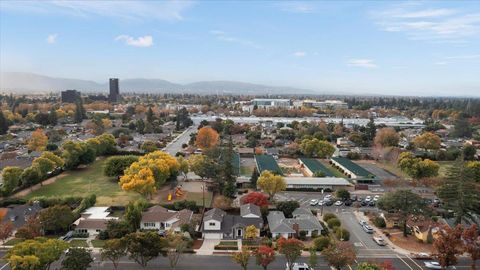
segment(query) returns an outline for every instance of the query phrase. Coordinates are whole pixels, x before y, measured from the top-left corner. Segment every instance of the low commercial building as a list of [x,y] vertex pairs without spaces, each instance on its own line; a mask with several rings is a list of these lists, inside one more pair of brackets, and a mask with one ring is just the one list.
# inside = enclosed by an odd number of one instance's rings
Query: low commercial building
[[272,155],[255,155],[256,168],[260,175],[263,171],[267,170],[275,174],[282,175],[283,175],[282,171],[278,164]]
[[321,176],[328,177],[332,177],[334,176],[332,172],[328,169],[321,163],[317,160],[312,158],[299,158],[299,162],[301,166],[301,167],[307,176],[311,177],[315,175],[316,174],[320,174]]
[[302,103],[303,106],[321,109],[348,109],[348,104],[345,102],[338,100],[327,100],[323,101],[309,100],[304,100]]
[[254,107],[265,109],[276,108],[289,108],[292,104],[290,99],[253,99],[251,102]]
[[357,164],[346,158],[342,157],[331,157],[330,159],[330,163],[341,171],[350,178],[355,179],[375,179],[375,175]]
[[343,178],[333,177],[283,177],[287,185],[287,190],[313,190],[311,191],[319,190],[317,191],[324,190],[328,190],[333,191],[339,189],[353,189],[353,185],[347,180]]

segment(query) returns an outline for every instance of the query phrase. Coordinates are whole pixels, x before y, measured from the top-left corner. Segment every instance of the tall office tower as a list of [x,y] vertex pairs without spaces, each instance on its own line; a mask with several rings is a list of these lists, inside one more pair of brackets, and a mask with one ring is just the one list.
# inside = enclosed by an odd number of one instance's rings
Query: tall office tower
[[112,102],[118,102],[120,98],[119,87],[119,79],[117,78],[110,78],[109,81],[109,101]]
[[67,90],[61,92],[61,99],[63,103],[75,103],[81,99],[81,94],[79,91],[75,90]]

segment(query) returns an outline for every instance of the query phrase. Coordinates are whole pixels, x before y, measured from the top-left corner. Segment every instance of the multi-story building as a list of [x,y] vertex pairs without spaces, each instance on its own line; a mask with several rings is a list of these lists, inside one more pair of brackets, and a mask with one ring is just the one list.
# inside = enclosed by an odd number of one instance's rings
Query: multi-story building
[[304,100],[302,103],[303,106],[316,108],[321,109],[329,109],[327,108],[334,109],[348,109],[348,104],[342,101],[338,100],[328,100],[322,101],[308,100]]
[[110,78],[109,81],[109,101],[112,102],[117,102],[120,100],[119,83],[119,79],[117,78]]
[[289,108],[292,104],[290,99],[253,99],[252,101],[252,105],[257,107],[258,108],[266,109],[273,108]]
[[61,92],[61,99],[63,103],[76,103],[77,101],[81,99],[81,94],[79,91],[75,90],[67,90]]

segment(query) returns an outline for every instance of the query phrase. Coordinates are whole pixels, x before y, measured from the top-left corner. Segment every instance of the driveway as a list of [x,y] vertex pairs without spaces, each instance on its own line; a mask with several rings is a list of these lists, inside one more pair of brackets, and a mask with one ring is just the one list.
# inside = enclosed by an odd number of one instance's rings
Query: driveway
[[202,246],[197,250],[196,254],[199,255],[211,255],[213,254],[215,245],[219,244],[221,240],[217,239],[204,239],[203,242]]

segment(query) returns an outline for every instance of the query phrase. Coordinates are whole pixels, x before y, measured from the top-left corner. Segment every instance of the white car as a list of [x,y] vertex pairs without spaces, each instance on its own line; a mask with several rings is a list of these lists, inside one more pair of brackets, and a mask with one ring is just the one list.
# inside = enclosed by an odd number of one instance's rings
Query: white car
[[380,198],[380,196],[379,195],[375,195],[373,199],[374,202],[377,202]]
[[374,231],[373,228],[368,225],[364,225],[363,228],[363,229],[366,233],[373,234]]
[[311,199],[310,201],[310,205],[313,206],[317,205],[318,204],[318,200],[314,199]]
[[[292,268],[292,270],[314,270],[314,268],[309,266],[308,264],[304,263],[293,263]],[[286,270],[290,270],[289,265],[287,262],[286,266]]]
[[317,205],[322,206],[324,204],[324,200],[321,199],[319,200]]
[[425,267],[429,269],[442,269],[441,265],[437,262],[433,261],[428,261],[430,262],[424,262]]
[[368,223],[364,220],[360,220],[359,223],[361,226],[368,225]]
[[370,202],[372,199],[372,197],[371,196],[367,196],[364,201],[366,202]]
[[331,199],[332,197],[332,195],[330,194],[328,194],[323,198],[327,199]]
[[339,200],[340,201],[336,201],[335,204],[335,206],[340,206],[344,203],[343,202]]
[[386,244],[386,243],[382,237],[378,236],[374,236],[373,238],[374,242],[375,242],[380,246],[385,246]]

